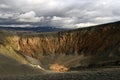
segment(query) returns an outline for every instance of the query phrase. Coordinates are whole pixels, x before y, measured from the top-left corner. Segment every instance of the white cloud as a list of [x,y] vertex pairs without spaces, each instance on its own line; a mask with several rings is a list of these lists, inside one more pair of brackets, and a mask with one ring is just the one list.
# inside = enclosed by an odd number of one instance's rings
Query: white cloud
[[0,4],[0,8],[4,8],[2,9],[6,8],[10,8],[11,7],[5,4]]
[[[48,0],[26,0],[28,4],[37,4],[44,3]],[[49,0],[51,1],[53,0]]]
[[34,18],[36,15],[37,14],[33,11],[31,11],[20,15],[19,18]]
[[74,28],[87,27],[95,25],[98,25],[95,23],[85,22],[83,23],[79,22],[77,18],[75,17],[60,17],[54,16],[51,20],[53,26],[58,26],[58,25],[63,27],[61,28]]
[[0,18],[7,19],[13,17],[14,15],[9,13],[1,14],[0,12]]
[[14,25],[0,25],[2,27],[33,27],[33,26],[28,24],[22,25],[18,25],[12,24]]
[[98,17],[94,20],[99,21],[109,21],[113,18],[109,17]]
[[25,13],[18,16],[18,21],[23,22],[40,22],[40,21],[42,18],[43,17],[39,18],[41,17],[36,17],[36,13],[34,11],[30,11],[30,12]]
[[66,17],[61,17],[53,16],[52,21],[57,22],[55,21],[66,23],[70,23],[74,22],[74,18]]
[[[51,26],[58,27],[71,28],[75,28],[88,26],[105,23],[108,22],[120,20],[120,0],[12,0],[8,2],[8,0],[0,0],[0,20],[0,24],[16,24],[28,24],[35,26]],[[4,20],[5,19],[7,20]]]
[[67,28],[69,28],[73,27],[74,21],[75,23],[75,18],[69,17],[63,17],[53,16],[50,22],[52,23],[49,23],[53,26],[59,26]]
[[98,24],[92,23],[78,23],[80,24],[75,24],[75,28],[86,27],[97,25]]

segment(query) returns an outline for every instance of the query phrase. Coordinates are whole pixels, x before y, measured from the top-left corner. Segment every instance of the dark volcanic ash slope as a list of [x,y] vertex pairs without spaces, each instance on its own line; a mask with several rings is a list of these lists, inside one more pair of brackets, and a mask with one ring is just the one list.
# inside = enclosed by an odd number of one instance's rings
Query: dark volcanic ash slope
[[[85,67],[97,65],[119,65],[120,57],[120,22],[114,22],[116,23],[111,23],[102,25],[85,28],[82,28],[74,30],[65,31],[49,33],[25,33],[9,32],[2,30],[0,33],[1,38],[0,39],[0,52],[10,56],[11,57],[21,62],[23,62],[27,60],[25,56],[26,55],[34,58],[40,61],[41,66],[47,69],[48,69],[55,64],[62,65],[63,65],[68,68]],[[17,56],[17,58],[15,57],[13,56]]]

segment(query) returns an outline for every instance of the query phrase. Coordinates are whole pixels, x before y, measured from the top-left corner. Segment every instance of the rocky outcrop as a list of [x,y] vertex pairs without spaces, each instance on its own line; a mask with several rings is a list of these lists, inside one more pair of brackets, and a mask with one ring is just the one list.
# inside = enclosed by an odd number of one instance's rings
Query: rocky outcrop
[[9,47],[13,49],[19,55],[27,55],[37,59],[41,62],[42,66],[48,68],[50,64],[54,64],[56,63],[61,64],[68,67],[68,68],[73,67],[84,66],[88,66],[91,64],[100,64],[112,61],[113,62],[120,61],[120,22],[116,22],[114,23],[106,24],[102,25],[85,28],[82,28],[73,30],[57,32],[47,33],[28,33],[30,32],[23,34],[23,33],[8,35],[5,37],[6,41],[5,40],[4,45],[2,44],[4,47],[9,45]]

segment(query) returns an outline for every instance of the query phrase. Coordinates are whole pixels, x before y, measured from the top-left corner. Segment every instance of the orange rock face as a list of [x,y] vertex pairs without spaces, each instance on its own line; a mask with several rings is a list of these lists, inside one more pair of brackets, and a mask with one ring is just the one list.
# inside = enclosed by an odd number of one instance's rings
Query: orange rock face
[[116,23],[116,24],[103,25],[95,27],[80,29],[63,32],[52,33],[48,34],[50,33],[43,35],[45,34],[40,34],[32,36],[28,36],[22,37],[20,38],[19,43],[21,50],[29,55],[39,57],[37,54],[41,54],[45,55],[57,53],[61,54],[65,54],[67,55],[76,53],[78,54],[82,54],[82,53],[87,56],[94,55],[100,55],[109,53],[114,51],[115,47],[115,46],[120,44],[120,35],[119,37],[120,31],[120,23]]
[[54,64],[50,66],[50,70],[58,72],[65,72],[69,70],[68,68],[63,65],[55,64]]

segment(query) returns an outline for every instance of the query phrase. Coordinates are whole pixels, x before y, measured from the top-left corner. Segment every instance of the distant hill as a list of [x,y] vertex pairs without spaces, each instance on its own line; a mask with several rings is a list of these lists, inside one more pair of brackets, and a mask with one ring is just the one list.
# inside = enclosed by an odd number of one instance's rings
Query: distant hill
[[45,26],[47,27],[0,27],[0,30],[6,30],[19,31],[26,31],[39,32],[53,32],[58,31],[69,30],[65,28],[61,28],[49,27]]

